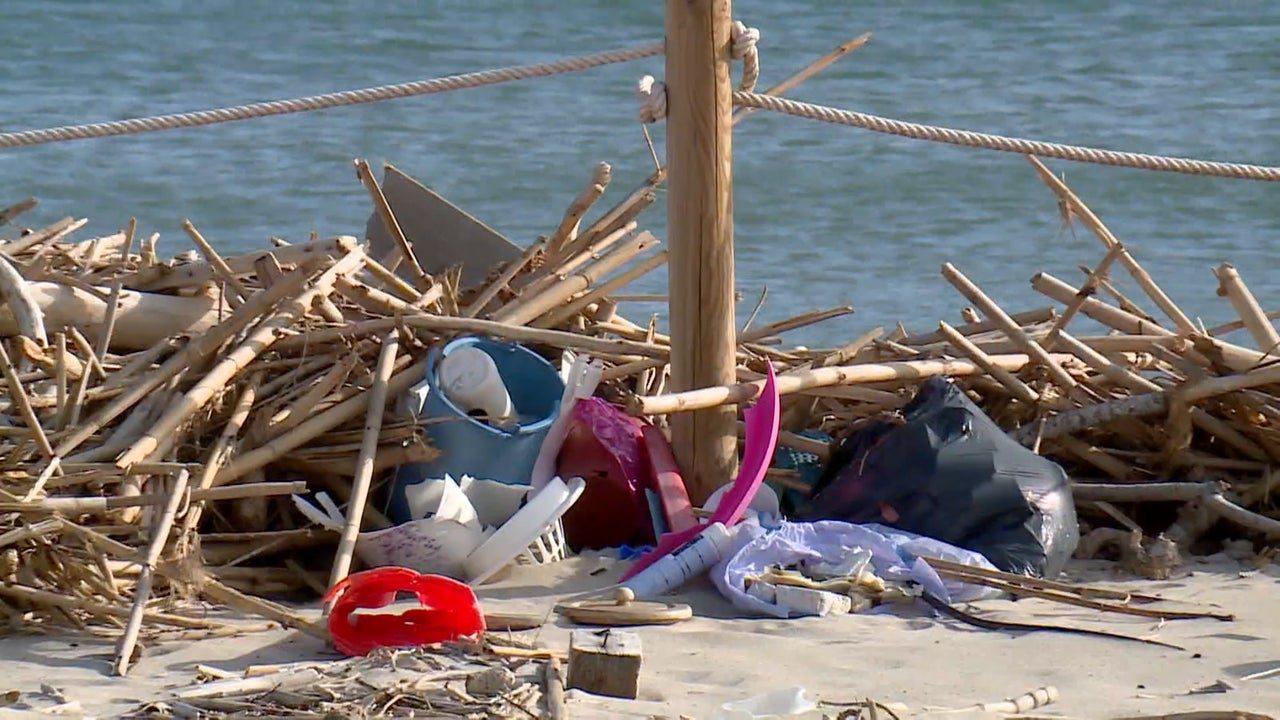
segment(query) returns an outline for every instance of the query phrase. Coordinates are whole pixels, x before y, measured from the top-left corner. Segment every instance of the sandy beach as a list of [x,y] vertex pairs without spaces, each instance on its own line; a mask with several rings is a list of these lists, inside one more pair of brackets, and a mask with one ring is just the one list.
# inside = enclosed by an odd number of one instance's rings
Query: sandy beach
[[[1274,712],[1280,705],[1280,676],[1244,681],[1245,676],[1280,666],[1280,647],[1274,615],[1280,568],[1255,569],[1218,556],[1190,561],[1183,576],[1159,582],[1122,577],[1110,564],[1094,562],[1072,564],[1068,577],[1234,613],[1236,621],[1188,620],[1163,623],[1028,600],[991,600],[973,604],[972,609],[994,618],[1095,628],[1181,645],[1180,650],[1104,638],[1045,632],[1014,634],[983,630],[939,618],[925,607],[804,620],[744,619],[704,581],[670,600],[692,604],[697,618],[674,626],[639,628],[644,653],[639,700],[613,700],[569,691],[569,711],[573,718],[709,717],[725,702],[793,686],[804,686],[809,698],[826,703],[850,703],[866,698],[905,704],[914,718],[1007,698],[1048,684],[1058,688],[1061,699],[1034,716],[1093,719],[1157,716],[1198,711]],[[82,705],[88,717],[116,717],[194,681],[197,662],[233,672],[254,664],[337,658],[336,654],[314,639],[283,630],[233,638],[151,646],[126,679],[107,675],[112,644],[69,636],[12,636],[0,640],[5,675],[0,690],[20,690],[23,698],[0,714],[17,717],[57,703],[39,690],[46,683]],[[549,648],[567,648],[570,625],[549,612],[558,597],[609,584],[620,572],[623,564],[603,555],[588,555],[550,566],[517,568],[480,592],[485,608],[549,613],[548,622],[541,630],[522,634]],[[841,708],[831,704],[803,717],[837,716]],[[945,717],[1001,717],[971,710]]]

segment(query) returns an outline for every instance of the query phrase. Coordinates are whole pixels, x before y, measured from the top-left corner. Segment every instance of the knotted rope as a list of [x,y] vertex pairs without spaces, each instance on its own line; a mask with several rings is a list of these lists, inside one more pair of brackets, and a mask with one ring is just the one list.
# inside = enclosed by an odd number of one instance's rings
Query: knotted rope
[[[746,26],[742,21],[734,21],[731,27],[730,57],[743,62],[742,77],[738,87],[740,91],[751,92],[755,89],[760,73],[759,55],[757,47],[762,33],[756,28]],[[667,108],[666,85],[650,75],[645,75],[638,81],[636,94],[640,105],[639,113],[643,123],[654,123],[666,118]]]

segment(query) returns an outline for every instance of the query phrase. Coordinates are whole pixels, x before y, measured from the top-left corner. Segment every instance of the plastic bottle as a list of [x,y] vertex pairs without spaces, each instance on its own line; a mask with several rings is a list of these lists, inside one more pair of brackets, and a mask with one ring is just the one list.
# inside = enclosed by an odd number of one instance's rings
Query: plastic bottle
[[623,587],[629,588],[637,598],[652,598],[677,589],[689,580],[706,572],[727,554],[732,545],[733,533],[722,523],[717,522],[704,529],[695,539],[678,550],[663,557],[641,572],[623,583]]
[[463,347],[456,349],[444,356],[440,363],[437,376],[440,386],[449,400],[470,415],[479,415],[481,420],[493,425],[504,425],[514,420],[515,411],[508,391],[493,359],[489,354],[479,348]]

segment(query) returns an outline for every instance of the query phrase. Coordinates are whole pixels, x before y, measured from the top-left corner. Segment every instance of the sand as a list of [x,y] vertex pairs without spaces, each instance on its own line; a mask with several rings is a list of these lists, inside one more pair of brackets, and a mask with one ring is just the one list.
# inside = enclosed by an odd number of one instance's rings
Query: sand
[[[1060,689],[1060,702],[1031,714],[1038,717],[1113,718],[1212,710],[1280,712],[1280,675],[1245,682],[1243,676],[1280,666],[1280,568],[1252,569],[1221,556],[1191,561],[1186,575],[1166,581],[1135,580],[1102,563],[1076,563],[1068,577],[1159,595],[1175,600],[1219,607],[1238,616],[1234,622],[1194,620],[1165,623],[1060,606],[1037,600],[980,602],[975,607],[1002,619],[1070,624],[1159,639],[1186,647],[1178,650],[1102,638],[1040,632],[1014,635],[961,625],[922,609],[801,620],[743,619],[704,582],[673,599],[690,603],[699,617],[676,626],[640,628],[644,653],[640,700],[623,702],[569,692],[571,716],[577,718],[709,717],[722,703],[790,686],[804,686],[812,699],[848,703],[867,697],[906,704],[918,717],[935,708],[958,708],[998,700],[1050,684]],[[315,640],[283,630],[234,638],[153,646],[125,679],[107,676],[112,644],[67,636],[0,638],[0,693],[11,688],[24,692],[21,704],[1,711],[0,717],[24,715],[13,707],[42,708],[55,701],[38,693],[42,684],[52,685],[95,717],[111,717],[163,696],[168,689],[193,683],[196,662],[234,671],[251,664],[337,657]],[[587,556],[551,566],[517,568],[481,593],[488,608],[548,612],[559,596],[612,583],[622,566],[606,556]],[[567,647],[569,626],[554,617],[538,634],[539,641],[551,647]],[[805,717],[837,716],[839,707],[826,707]],[[1225,692],[1194,694],[1221,681]],[[982,713],[938,715],[946,718],[987,717]]]

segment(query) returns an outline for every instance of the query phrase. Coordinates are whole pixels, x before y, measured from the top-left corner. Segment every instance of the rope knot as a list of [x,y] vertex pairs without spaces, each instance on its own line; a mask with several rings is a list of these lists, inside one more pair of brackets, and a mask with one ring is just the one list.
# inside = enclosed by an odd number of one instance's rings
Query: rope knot
[[637,84],[636,95],[640,102],[640,117],[643,123],[654,123],[665,118],[667,111],[667,98],[665,84],[650,75],[644,75]]
[[740,21],[734,21],[731,27],[731,46],[730,53],[733,58],[743,62],[743,73],[739,88],[742,92],[753,92],[760,74],[759,55],[757,47],[761,37],[759,28],[749,27]]
[[[738,89],[745,92],[754,92],[760,74],[759,55],[757,47],[762,35],[759,28],[749,27],[740,21],[734,21],[731,27],[731,38],[730,55],[733,59],[743,61],[743,73]],[[636,93],[640,103],[640,117],[643,123],[654,123],[664,119],[667,114],[667,101],[665,84],[650,75],[645,75],[638,81]]]

